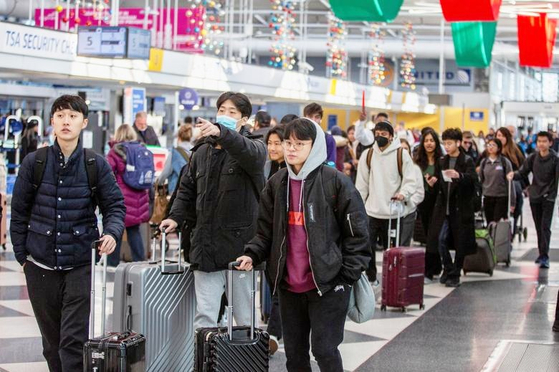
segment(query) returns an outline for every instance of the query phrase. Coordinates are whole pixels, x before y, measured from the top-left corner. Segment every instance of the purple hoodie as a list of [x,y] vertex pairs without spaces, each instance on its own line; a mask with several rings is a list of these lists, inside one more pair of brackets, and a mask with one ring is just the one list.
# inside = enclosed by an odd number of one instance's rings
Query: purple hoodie
[[334,138],[331,134],[325,133],[326,138],[327,156],[327,161],[335,164],[336,162],[337,157],[336,146],[336,142]]

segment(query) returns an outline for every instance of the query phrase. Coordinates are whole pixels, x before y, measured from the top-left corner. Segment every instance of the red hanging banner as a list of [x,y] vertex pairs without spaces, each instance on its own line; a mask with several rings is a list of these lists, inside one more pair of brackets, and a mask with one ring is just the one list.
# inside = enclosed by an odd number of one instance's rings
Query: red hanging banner
[[479,21],[498,21],[500,8],[503,0],[440,0],[441,5],[444,17],[447,22]]
[[520,65],[525,66],[534,67],[551,68],[553,61],[553,51],[555,43],[556,35],[557,20],[548,19],[547,14],[543,13],[538,16],[532,16],[518,15],[517,19],[518,29],[518,42],[520,57]]

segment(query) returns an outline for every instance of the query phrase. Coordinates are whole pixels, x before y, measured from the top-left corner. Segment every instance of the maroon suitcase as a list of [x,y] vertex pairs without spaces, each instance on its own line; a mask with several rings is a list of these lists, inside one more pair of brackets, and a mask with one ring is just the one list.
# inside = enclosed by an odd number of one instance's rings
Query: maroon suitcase
[[[425,252],[423,248],[417,248],[399,247],[400,221],[401,208],[397,205],[398,211],[398,219],[396,233],[396,247],[387,249],[383,255],[382,292],[382,300],[381,311],[386,311],[386,307],[399,307],[405,312],[408,305],[419,304],[421,310],[425,308],[423,301],[424,288]],[[389,221],[389,242],[391,237],[391,224]],[[391,209],[394,204],[392,202]]]

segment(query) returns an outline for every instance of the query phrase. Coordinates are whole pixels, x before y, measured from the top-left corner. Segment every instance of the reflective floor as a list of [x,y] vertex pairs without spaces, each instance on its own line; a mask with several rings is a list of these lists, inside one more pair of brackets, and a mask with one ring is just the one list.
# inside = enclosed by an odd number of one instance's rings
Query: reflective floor
[[[551,270],[539,269],[533,262],[537,255],[535,233],[528,205],[524,220],[529,232],[527,242],[514,242],[513,263],[509,269],[499,265],[492,278],[484,274],[469,274],[463,278],[463,285],[457,289],[450,289],[438,284],[425,285],[425,311],[413,306],[405,314],[396,309],[383,312],[377,309],[374,319],[364,324],[346,323],[345,341],[340,348],[347,371],[516,371],[559,371],[557,354],[559,350],[553,346],[559,339],[551,330],[559,288],[559,220],[553,223]],[[0,372],[40,372],[48,370],[43,359],[40,334],[29,302],[23,273],[8,244],[8,249],[0,252]],[[271,371],[285,371],[285,357],[282,347],[271,359]],[[113,275],[109,275],[108,294],[108,309],[112,309]],[[317,365],[313,363],[313,369],[318,371]],[[108,330],[111,325],[109,313]],[[382,255],[376,254],[379,261]]]

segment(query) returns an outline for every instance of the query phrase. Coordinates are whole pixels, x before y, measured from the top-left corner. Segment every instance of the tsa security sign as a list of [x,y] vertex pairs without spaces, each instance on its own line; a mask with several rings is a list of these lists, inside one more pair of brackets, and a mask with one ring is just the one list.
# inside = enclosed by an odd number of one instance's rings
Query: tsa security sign
[[74,60],[77,50],[77,36],[73,34],[7,23],[0,23],[0,52],[38,57],[66,60]]

